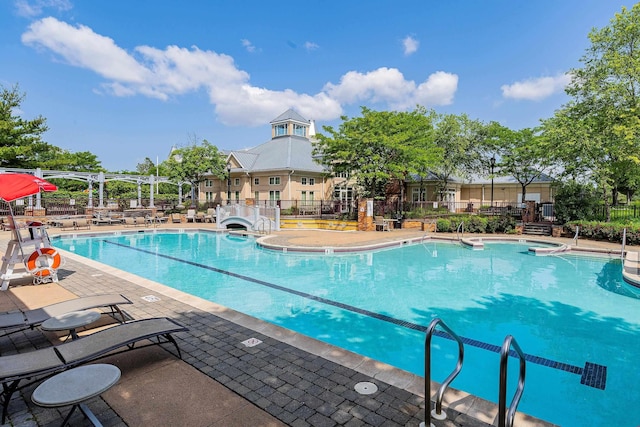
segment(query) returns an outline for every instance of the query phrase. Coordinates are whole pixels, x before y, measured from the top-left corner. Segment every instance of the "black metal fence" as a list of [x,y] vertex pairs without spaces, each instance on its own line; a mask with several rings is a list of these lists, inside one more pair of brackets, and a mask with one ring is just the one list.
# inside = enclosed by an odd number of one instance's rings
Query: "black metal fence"
[[[633,205],[621,205],[617,206],[610,207],[611,220],[613,221],[632,220],[640,218],[640,207]],[[602,207],[598,208],[594,216],[596,219],[604,221],[607,217],[606,213],[606,209],[603,205]]]

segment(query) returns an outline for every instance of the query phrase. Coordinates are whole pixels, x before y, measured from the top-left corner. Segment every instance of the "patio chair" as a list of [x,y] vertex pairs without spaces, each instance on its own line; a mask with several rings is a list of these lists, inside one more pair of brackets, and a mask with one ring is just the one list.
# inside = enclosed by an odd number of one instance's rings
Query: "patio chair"
[[187,222],[195,222],[196,220],[196,210],[194,209],[188,209],[187,211],[186,218]]
[[74,228],[77,229],[90,229],[91,224],[91,220],[86,218],[79,218],[74,221]]
[[158,212],[155,217],[155,221],[159,224],[161,224],[167,222],[168,218],[165,216],[163,212]]
[[85,310],[104,307],[109,309],[106,313],[115,318],[116,312],[121,319],[122,324],[126,321],[125,315],[118,306],[124,304],[132,304],[132,301],[120,294],[103,294],[77,298],[48,305],[41,308],[0,313],[0,329],[5,330],[10,330],[0,336],[1,337],[20,331],[28,329],[32,329],[51,317],[61,315],[73,311]]
[[69,229],[75,229],[75,220],[71,219],[63,219],[58,221],[58,223],[62,230]]
[[124,220],[124,225],[125,227],[129,226],[136,227],[139,225],[144,225],[144,218],[142,218],[142,222],[139,223],[138,218],[136,217],[125,217]]
[[[126,351],[149,346],[170,343],[174,345],[179,358],[181,358],[181,353],[177,343],[170,334],[189,330],[187,328],[168,318],[152,318],[132,321],[107,328],[73,341],[68,341],[59,345],[23,353],[4,356],[0,356],[0,380],[2,387],[0,398],[3,407],[2,424],[5,422],[11,397],[17,390],[45,379],[57,373],[101,358],[107,355],[112,355],[117,350]],[[138,342],[146,340],[151,341],[146,344],[135,346]],[[19,387],[21,382],[28,379],[29,382]]]
[[182,214],[176,213],[171,213],[170,216],[171,222],[174,223],[180,223],[182,222],[181,215]]
[[216,209],[214,208],[209,208],[208,207],[207,212],[204,217],[204,222],[207,222],[212,223],[216,222]]
[[374,216],[374,224],[377,232],[380,228],[381,231],[390,231],[389,224],[382,216]]

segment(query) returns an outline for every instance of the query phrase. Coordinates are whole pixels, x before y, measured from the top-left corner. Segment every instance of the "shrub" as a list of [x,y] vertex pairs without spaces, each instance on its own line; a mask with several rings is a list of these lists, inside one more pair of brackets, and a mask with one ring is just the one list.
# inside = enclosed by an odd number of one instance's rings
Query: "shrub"
[[465,231],[472,233],[485,233],[487,228],[488,219],[486,217],[476,216],[470,216],[465,223]]
[[593,218],[596,214],[600,204],[600,200],[592,186],[578,183],[574,181],[570,181],[565,183],[559,183],[554,186],[555,195],[554,212],[556,217],[556,221],[562,224],[571,221],[580,219],[584,220]]
[[452,224],[450,220],[449,219],[439,218],[437,221],[436,226],[436,230],[439,232],[451,232],[452,230]]
[[565,224],[565,228],[574,236],[576,232],[576,227],[579,227],[579,231],[578,236],[589,239],[598,240],[604,240],[612,242],[622,243],[625,228],[627,229],[626,234],[626,243],[630,245],[636,245],[640,244],[640,226],[632,223],[610,223],[594,221],[573,221]]

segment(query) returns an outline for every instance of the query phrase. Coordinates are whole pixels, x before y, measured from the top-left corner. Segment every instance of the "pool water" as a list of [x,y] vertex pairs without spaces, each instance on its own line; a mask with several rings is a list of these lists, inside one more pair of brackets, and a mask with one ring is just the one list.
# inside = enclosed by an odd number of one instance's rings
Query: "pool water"
[[[183,232],[179,233],[147,233],[54,240],[55,246],[135,274],[420,375],[424,374],[424,330],[434,317],[440,318],[465,340],[465,362],[461,373],[451,386],[494,402],[498,399],[499,349],[506,335],[513,335],[528,357],[525,393],[517,410],[563,426],[609,425],[631,426],[640,424],[640,406],[634,393],[640,378],[634,363],[640,351],[640,292],[622,282],[620,259],[572,255],[537,256],[528,251],[531,243],[485,243],[485,250],[472,250],[457,244],[433,242],[351,254],[296,254],[260,249],[253,239],[216,233]],[[456,365],[457,345],[451,340],[436,336],[433,340],[433,379],[440,383]],[[509,360],[509,402],[517,384],[518,360]]]

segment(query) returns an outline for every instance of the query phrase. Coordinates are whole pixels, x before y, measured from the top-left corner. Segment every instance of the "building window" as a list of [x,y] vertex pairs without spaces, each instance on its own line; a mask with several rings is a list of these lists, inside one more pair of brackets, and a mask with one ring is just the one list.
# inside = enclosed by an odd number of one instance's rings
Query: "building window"
[[205,187],[212,187],[213,185],[213,181],[209,179],[208,179],[206,180],[205,181]]
[[269,193],[270,200],[280,200],[280,191],[277,191],[271,190]]
[[255,202],[258,202],[260,200],[259,197],[260,193],[259,191],[255,191],[254,194],[254,198]]
[[235,191],[235,198],[236,202],[238,202],[240,198],[240,193],[239,191]]
[[260,182],[259,178],[254,178],[254,185],[259,185],[260,183]]
[[287,124],[282,124],[278,125],[275,125],[274,129],[275,131],[275,136],[280,136],[287,135]]
[[234,186],[239,186],[240,184],[240,178],[235,178],[234,181]]
[[307,193],[306,191],[302,191],[301,194],[301,202],[306,202],[307,197]]
[[309,178],[309,185],[315,185],[315,178]]
[[301,177],[301,185],[307,185],[307,177]]
[[306,126],[295,124],[293,125],[294,131],[294,135],[301,136],[306,136]]
[[211,202],[209,201],[214,201],[215,197],[213,192],[205,192],[206,201]]
[[270,177],[269,180],[269,184],[272,185],[280,185],[280,177],[278,176],[276,177]]
[[421,202],[426,200],[426,191],[424,188],[422,192],[420,192],[420,188],[413,188],[412,193],[412,201],[415,202]]

